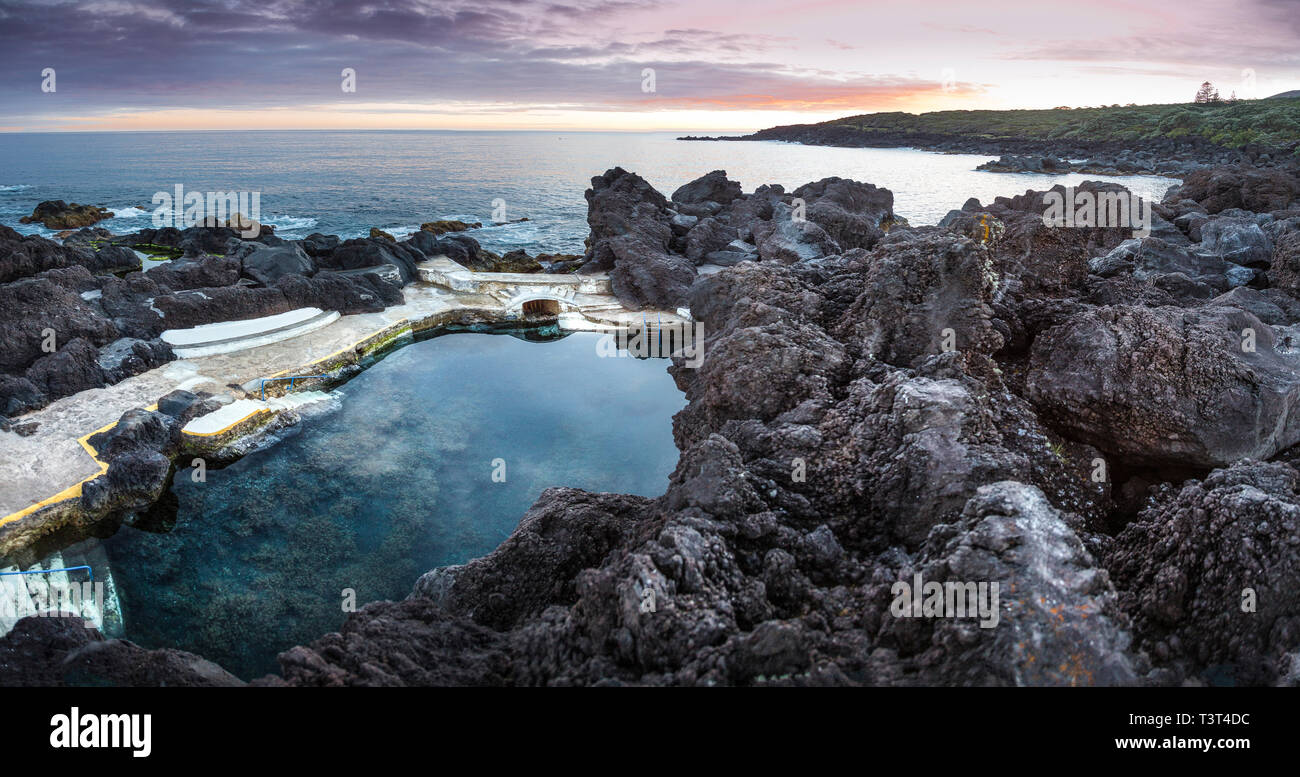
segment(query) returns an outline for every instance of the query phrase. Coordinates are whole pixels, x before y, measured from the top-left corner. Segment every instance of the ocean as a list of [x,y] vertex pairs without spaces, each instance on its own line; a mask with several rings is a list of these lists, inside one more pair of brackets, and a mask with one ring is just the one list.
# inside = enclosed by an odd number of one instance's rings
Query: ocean
[[[427,221],[452,218],[486,225],[470,234],[497,253],[522,247],[531,253],[581,253],[588,232],[583,194],[593,177],[616,165],[640,174],[667,196],[679,186],[714,169],[723,169],[748,192],[765,183],[779,183],[788,189],[829,176],[847,177],[892,189],[897,213],[916,225],[934,223],[973,196],[986,203],[994,197],[1078,183],[1098,176],[991,173],[973,169],[990,156],[934,153],[908,149],[862,149],[807,146],[777,142],[687,142],[674,139],[682,133],[427,131],[253,131],[245,132],[179,132],[0,134],[0,222],[26,234],[53,234],[42,226],[18,224],[38,202],[53,199],[106,206],[118,216],[99,225],[119,234],[151,226],[154,193],[175,190],[260,192],[262,222],[276,225],[278,235],[295,239],[316,232],[359,238],[376,226],[401,238]],[[1111,177],[1144,197],[1160,198],[1176,180],[1152,176]]]

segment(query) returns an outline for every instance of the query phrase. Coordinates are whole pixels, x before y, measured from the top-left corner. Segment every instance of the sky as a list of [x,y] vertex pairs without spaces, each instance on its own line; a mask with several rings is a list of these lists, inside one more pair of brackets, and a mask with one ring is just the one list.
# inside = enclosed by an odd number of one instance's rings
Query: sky
[[369,0],[0,0],[0,131],[79,131],[257,129],[565,129],[738,132],[870,112],[1026,108],[1190,101],[1201,81],[1212,80],[1224,97],[1255,98],[1300,88],[1300,0],[1000,0]]

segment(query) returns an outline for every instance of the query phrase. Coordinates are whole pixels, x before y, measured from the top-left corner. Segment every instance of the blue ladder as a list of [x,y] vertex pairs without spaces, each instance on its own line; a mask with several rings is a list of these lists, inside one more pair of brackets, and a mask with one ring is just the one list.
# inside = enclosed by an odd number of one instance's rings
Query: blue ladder
[[91,582],[93,582],[93,571],[90,566],[86,565],[74,566],[75,567],[44,570],[35,570],[8,572],[0,572],[0,575],[20,575],[43,574],[58,572],[69,572],[82,569],[87,571]]

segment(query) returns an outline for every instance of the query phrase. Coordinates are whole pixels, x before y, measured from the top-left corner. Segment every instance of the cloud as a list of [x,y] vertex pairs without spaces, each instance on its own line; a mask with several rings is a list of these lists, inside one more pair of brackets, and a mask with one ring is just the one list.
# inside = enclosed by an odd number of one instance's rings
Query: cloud
[[[1023,0],[975,9],[953,0],[877,8],[851,2],[823,2],[800,8],[776,0],[0,0],[0,112],[8,126],[53,127],[72,117],[142,115],[154,110],[239,111],[306,109],[356,114],[362,105],[386,105],[393,114],[452,109],[467,113],[541,110],[636,111],[842,110],[849,113],[988,99],[999,79],[1041,71],[1045,62],[1087,78],[1160,78],[1215,62],[1229,68],[1253,67],[1261,73],[1300,74],[1296,0],[1251,0],[1244,10],[1225,11],[1206,0],[1135,0],[1134,10],[1116,0],[1097,0],[1089,17],[1071,20]],[[939,93],[937,55],[979,83]],[[859,23],[888,13],[887,23],[860,41],[852,37]],[[58,70],[58,92],[40,91],[40,72],[48,66]],[[340,89],[342,68],[357,70],[357,93],[347,94]],[[641,92],[641,71],[656,70],[657,92]],[[866,74],[873,65],[885,75]]]
[[[838,73],[796,75],[785,63],[754,58],[791,45],[792,39],[776,35],[727,33],[699,28],[672,28],[619,41],[590,33],[623,12],[653,8],[655,4],[598,0],[457,1],[434,4],[405,0],[303,2],[290,0],[144,4],[117,0],[56,4],[18,3],[7,5],[0,40],[0,65],[11,75],[0,87],[0,99],[11,114],[36,116],[54,110],[89,116],[98,111],[165,109],[263,108],[331,104],[346,110],[349,101],[582,106],[590,110],[727,104],[848,104],[876,95],[892,97],[899,86],[862,83]],[[45,67],[57,68],[58,93],[42,94],[31,77]],[[641,91],[641,72],[646,66],[657,70],[659,91],[649,98]],[[339,89],[344,66],[357,70],[357,94],[348,96]],[[575,19],[588,31],[580,41],[572,32]]]

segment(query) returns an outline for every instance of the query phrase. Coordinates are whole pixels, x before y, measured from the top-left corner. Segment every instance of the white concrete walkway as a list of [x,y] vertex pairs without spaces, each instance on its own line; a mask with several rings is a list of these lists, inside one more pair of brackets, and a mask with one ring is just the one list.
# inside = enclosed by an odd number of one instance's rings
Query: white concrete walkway
[[[473,273],[442,257],[420,266],[421,282],[404,288],[405,303],[380,312],[331,318],[320,326],[235,351],[181,355],[181,359],[111,386],[82,392],[17,419],[20,423],[35,422],[35,431],[27,436],[0,432],[0,546],[7,529],[21,521],[38,520],[41,513],[80,497],[82,484],[106,470],[88,441],[91,436],[112,427],[126,410],[153,407],[159,398],[178,388],[224,396],[228,404],[211,417],[192,422],[185,432],[198,436],[210,435],[238,424],[255,414],[283,409],[283,403],[261,402],[257,386],[262,378],[323,373],[357,360],[359,352],[377,339],[437,325],[459,313],[474,312],[504,321],[519,313],[509,305],[523,294],[562,300],[565,306],[560,325],[575,329],[600,329],[643,316],[626,310],[610,293],[606,276]],[[210,335],[190,332],[188,344],[208,347]],[[666,323],[684,320],[673,312],[652,313]],[[235,322],[217,325],[212,331],[240,331]],[[287,383],[268,384],[268,393],[282,394]],[[247,333],[265,326],[265,321],[243,331]],[[186,350],[186,337],[180,337],[181,352]],[[549,290],[560,296],[543,297]]]

